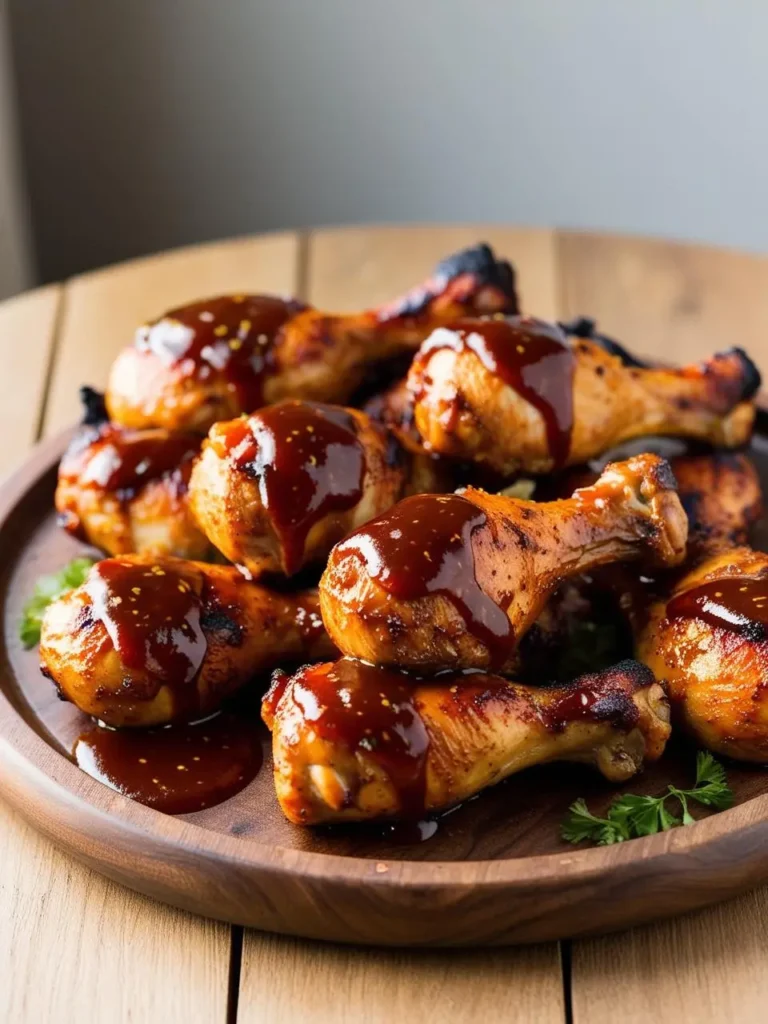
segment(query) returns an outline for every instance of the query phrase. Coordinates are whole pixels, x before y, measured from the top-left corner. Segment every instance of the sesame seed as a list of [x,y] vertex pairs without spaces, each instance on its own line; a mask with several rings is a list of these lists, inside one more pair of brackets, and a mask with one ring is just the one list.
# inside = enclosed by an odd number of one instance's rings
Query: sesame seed
[[145,764],[147,763],[147,759],[145,758],[141,758],[141,756],[138,760],[139,763],[141,764]]

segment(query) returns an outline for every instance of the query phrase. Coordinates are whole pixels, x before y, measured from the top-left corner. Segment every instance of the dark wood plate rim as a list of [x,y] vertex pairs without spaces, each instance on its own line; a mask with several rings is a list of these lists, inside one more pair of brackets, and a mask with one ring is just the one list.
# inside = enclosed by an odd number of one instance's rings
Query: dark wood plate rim
[[[134,802],[92,779],[44,741],[22,718],[5,694],[0,691],[0,792],[41,830],[55,836],[56,830],[46,826],[45,815],[53,812],[65,823],[78,815],[82,821],[106,824],[110,833],[126,831],[155,847],[154,857],[180,850],[212,858],[223,866],[254,868],[267,874],[375,886],[381,889],[413,889],[434,893],[480,887],[486,891],[501,889],[513,897],[516,889],[528,891],[532,883],[556,886],[567,878],[569,885],[588,884],[610,872],[616,885],[659,872],[661,859],[693,856],[697,862],[732,860],[750,882],[757,881],[756,871],[768,875],[768,793],[686,827],[606,848],[567,848],[559,853],[509,859],[461,862],[447,861],[389,861],[384,863],[362,858],[268,846],[254,839],[229,836],[168,816]],[[27,462],[0,486],[0,531],[18,502],[57,465],[71,432],[66,432],[36,446]],[[733,840],[749,835],[738,859]]]

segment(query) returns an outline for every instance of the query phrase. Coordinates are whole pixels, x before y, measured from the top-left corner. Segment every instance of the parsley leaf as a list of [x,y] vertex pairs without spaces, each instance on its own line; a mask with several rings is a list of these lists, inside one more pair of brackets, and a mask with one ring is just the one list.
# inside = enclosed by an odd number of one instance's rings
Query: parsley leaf
[[[689,800],[717,810],[724,810],[731,806],[734,798],[723,767],[709,752],[698,752],[697,757],[695,787],[686,791],[670,785],[660,797],[656,797],[628,794],[615,798],[610,805],[605,818],[597,817],[590,812],[584,800],[580,799],[572,804],[561,826],[562,839],[575,844],[584,841],[590,841],[599,845],[607,845],[668,830],[676,826],[693,824],[695,820],[690,813],[688,805]],[[667,808],[667,800],[678,800],[683,816],[679,819]]]
[[82,584],[94,563],[93,558],[81,557],[73,560],[56,573],[40,577],[36,583],[32,597],[25,604],[19,629],[19,635],[24,647],[28,649],[39,643],[43,616],[49,604],[64,594]]

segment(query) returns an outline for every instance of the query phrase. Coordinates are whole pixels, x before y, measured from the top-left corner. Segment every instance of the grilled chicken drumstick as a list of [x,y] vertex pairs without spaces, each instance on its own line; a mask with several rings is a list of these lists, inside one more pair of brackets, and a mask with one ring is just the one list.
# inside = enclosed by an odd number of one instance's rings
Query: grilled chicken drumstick
[[426,283],[387,306],[357,314],[327,314],[295,301],[257,295],[231,295],[200,301],[171,311],[138,330],[134,343],[119,355],[112,368],[106,397],[110,418],[122,425],[135,428],[157,427],[205,433],[215,421],[229,419],[286,397],[345,402],[360,383],[366,366],[414,349],[437,327],[465,315],[518,311],[514,274],[508,262],[497,260],[488,246],[482,245],[456,253],[441,263]]
[[335,651],[321,624],[316,590],[284,595],[247,582],[235,568],[164,558],[129,556],[101,561],[93,567],[85,583],[50,605],[43,621],[40,649],[42,671],[54,681],[61,696],[89,714],[112,726],[148,726],[199,719],[216,710],[223,700],[255,677],[281,663],[332,656]]
[[428,451],[483,462],[504,475],[519,471],[543,473],[562,466],[583,463],[621,442],[644,435],[657,434],[695,438],[722,447],[737,447],[749,438],[754,417],[753,397],[760,383],[759,371],[740,348],[715,355],[701,364],[675,369],[654,369],[629,366],[598,342],[581,337],[569,342],[561,327],[521,316],[488,320],[468,319],[437,329],[424,343],[413,361],[408,377],[415,426]]
[[434,671],[447,668],[512,669],[514,648],[556,588],[567,578],[608,562],[642,559],[659,567],[679,564],[685,553],[687,523],[668,462],[648,453],[608,466],[594,486],[577,490],[570,499],[546,503],[523,501],[468,488],[458,494],[413,496],[351,534],[333,549],[320,585],[322,617],[333,640],[344,654],[375,664]]
[[674,716],[702,747],[738,760],[768,763],[768,555],[744,546],[748,527],[760,513],[760,489],[754,470],[745,456],[717,456],[676,460],[683,499],[691,515],[692,569],[625,590],[623,601],[635,633],[636,656],[667,681]]
[[325,560],[334,544],[356,527],[391,507],[405,492],[411,479],[425,490],[445,490],[436,471],[429,473],[429,460],[411,456],[360,410],[288,399],[243,418],[213,425],[191,477],[189,499],[193,513],[210,540],[226,557],[254,577],[267,573],[294,574],[305,565]]
[[211,545],[192,517],[187,504],[187,488],[194,460],[200,450],[200,438],[195,434],[173,433],[163,429],[131,430],[108,423],[102,395],[89,388],[81,388],[81,396],[86,408],[85,417],[61,461],[55,498],[60,523],[71,534],[112,555],[139,553],[203,559],[210,553]]
[[528,687],[489,674],[459,674],[425,682],[398,672],[343,659],[337,662],[305,667],[290,678],[278,673],[263,704],[263,717],[272,731],[275,786],[281,807],[289,821],[305,825],[398,816],[412,817],[447,809],[528,766],[559,760],[592,763],[609,781],[621,783],[661,755],[670,732],[668,706],[662,688],[647,669],[636,662],[624,662],[601,673],[582,676],[566,686],[552,688]]

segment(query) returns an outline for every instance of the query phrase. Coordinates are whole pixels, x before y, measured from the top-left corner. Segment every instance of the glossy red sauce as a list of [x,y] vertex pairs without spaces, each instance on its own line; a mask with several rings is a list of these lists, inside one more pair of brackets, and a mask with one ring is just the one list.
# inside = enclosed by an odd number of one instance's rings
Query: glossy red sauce
[[594,687],[589,684],[589,677],[585,677],[581,685],[565,686],[559,689],[554,700],[539,703],[539,713],[541,721],[551,730],[562,731],[568,726],[579,722],[594,723],[609,721],[617,728],[627,731],[634,727],[639,719],[639,709],[627,691],[618,686],[612,689],[600,684],[599,676]]
[[467,630],[488,649],[492,667],[504,665],[516,641],[506,611],[484,592],[476,579],[472,534],[486,523],[486,513],[465,498],[455,495],[419,495],[407,498],[385,513],[354,532],[336,547],[337,557],[351,551],[362,560],[368,573],[388,592],[400,600],[411,601],[438,595],[449,600],[464,620]]
[[95,726],[80,735],[72,750],[78,766],[89,775],[133,800],[170,814],[190,813],[220,803],[239,792],[257,775],[262,763],[262,749],[256,722],[227,712],[201,723],[143,730],[116,730]]
[[85,586],[92,603],[91,614],[93,619],[102,622],[122,662],[127,668],[148,673],[160,685],[167,685],[172,691],[177,713],[183,716],[185,707],[193,712],[197,706],[196,679],[207,650],[207,641],[201,625],[202,600],[199,591],[199,573],[179,567],[140,565],[115,558],[102,561],[93,567]]
[[768,636],[768,579],[756,579],[734,576],[706,582],[675,596],[668,602],[666,612],[668,619],[697,618],[713,626],[748,635],[753,638],[760,639]]
[[183,433],[145,432],[125,430],[109,425],[96,428],[83,428],[63,457],[60,469],[60,476],[71,478],[80,486],[100,488],[127,501],[150,481],[167,475],[181,493],[186,487],[193,459],[199,453],[200,439]]
[[430,740],[414,700],[413,680],[401,673],[373,667],[353,660],[343,659],[335,663],[305,668],[292,678],[291,698],[298,706],[305,721],[310,723],[321,738],[352,751],[362,751],[368,759],[378,764],[389,778],[397,794],[400,806],[399,813],[408,818],[418,818],[424,813],[426,792],[426,767]]
[[186,365],[200,380],[215,374],[221,374],[236,393],[243,411],[249,412],[263,403],[263,381],[271,373],[274,344],[284,324],[306,307],[297,301],[268,296],[230,295],[196,302],[170,311],[157,320],[139,328],[134,342],[139,350],[153,352],[168,365]]
[[[424,343],[417,358],[418,364],[425,365],[431,354],[439,349],[448,348],[458,352],[466,350],[472,351],[490,372],[497,375],[540,413],[544,422],[549,450],[555,468],[564,465],[569,455],[573,425],[573,386],[575,367],[575,356],[559,326],[531,318],[515,316],[504,318],[460,320],[449,328],[438,328]],[[421,393],[428,385],[426,379],[422,378]]]
[[257,481],[263,505],[268,511],[282,547],[285,570],[290,575],[303,565],[306,539],[313,526],[329,514],[343,512],[354,508],[362,498],[366,466],[365,451],[358,438],[355,418],[342,408],[311,402],[290,400],[266,407],[250,417],[230,424],[225,439],[227,453],[233,465]]

